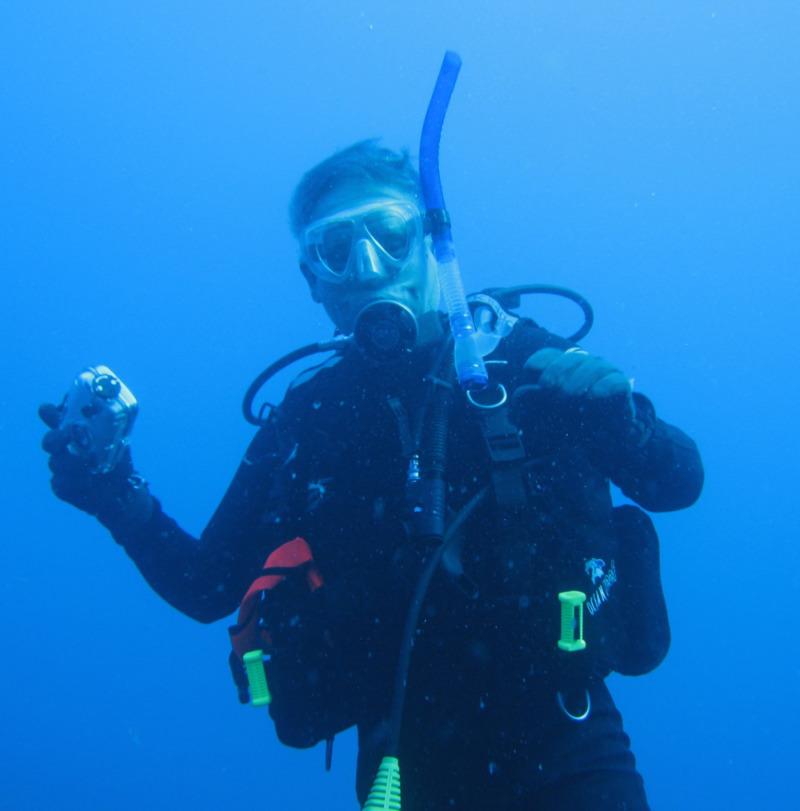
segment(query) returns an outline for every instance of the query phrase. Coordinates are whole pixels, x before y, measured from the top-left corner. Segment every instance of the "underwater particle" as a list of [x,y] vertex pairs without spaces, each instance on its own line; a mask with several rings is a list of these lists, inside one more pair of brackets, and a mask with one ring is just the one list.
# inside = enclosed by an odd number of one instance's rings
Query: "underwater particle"
[[488,771],[490,775],[490,776],[494,776],[497,772],[497,765],[494,761],[490,761],[488,765]]

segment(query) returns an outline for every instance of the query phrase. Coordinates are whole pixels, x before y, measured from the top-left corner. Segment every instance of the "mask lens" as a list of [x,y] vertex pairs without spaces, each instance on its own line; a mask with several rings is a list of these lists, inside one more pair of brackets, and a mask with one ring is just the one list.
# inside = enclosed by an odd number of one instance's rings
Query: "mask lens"
[[413,222],[407,217],[396,211],[388,210],[381,210],[370,214],[365,220],[365,225],[369,233],[376,243],[394,260],[402,260],[407,257],[410,249],[413,232]]
[[351,222],[345,221],[327,225],[316,238],[315,243],[316,253],[321,263],[334,274],[341,275],[345,272],[353,243],[354,227]]

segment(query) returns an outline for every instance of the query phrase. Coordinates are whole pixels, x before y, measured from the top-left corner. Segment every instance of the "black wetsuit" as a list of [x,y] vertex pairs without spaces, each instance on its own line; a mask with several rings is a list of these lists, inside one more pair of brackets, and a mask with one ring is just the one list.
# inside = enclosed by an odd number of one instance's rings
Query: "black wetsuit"
[[[648,537],[630,584],[621,551],[618,583],[602,579],[609,605],[650,594],[657,614],[662,607],[656,540],[646,516],[634,507],[612,510],[609,479],[646,510],[671,510],[689,506],[701,492],[702,469],[695,445],[681,432],[658,419],[646,398],[635,396],[641,429],[637,441],[620,441],[615,426],[585,422],[586,414],[527,406],[529,413],[514,413],[528,454],[523,475],[529,503],[511,514],[490,494],[466,523],[461,544],[464,577],[458,579],[440,570],[432,584],[414,646],[400,746],[404,807],[408,811],[455,809],[646,809],[643,787],[618,713],[601,677],[613,667],[626,672],[645,671],[662,657],[669,642],[665,614],[654,661],[597,664],[592,674],[573,682],[553,657],[552,616],[558,615],[559,566],[570,564],[580,578],[588,557],[627,536],[629,558],[637,561],[637,532]],[[326,585],[313,594],[289,580],[269,596],[275,632],[269,675],[274,699],[271,710],[281,741],[303,747],[356,723],[359,729],[358,795],[363,802],[386,743],[385,726],[406,607],[426,552],[408,533],[406,488],[408,429],[429,389],[426,379],[434,349],[392,365],[372,366],[354,351],[296,384],[252,443],[230,487],[198,543],[157,507],[147,525],[114,533],[154,589],[179,610],[205,623],[230,615],[271,551],[298,535],[307,539]],[[491,492],[493,468],[475,409],[455,390],[450,407],[446,474],[448,511],[453,514],[484,486]],[[502,370],[510,392],[525,381],[524,360],[538,348],[569,344],[522,320],[493,356],[506,361]],[[558,695],[578,713],[585,703],[588,690],[593,711],[583,723],[569,719],[558,705]],[[603,572],[602,566],[586,583],[587,592]]]

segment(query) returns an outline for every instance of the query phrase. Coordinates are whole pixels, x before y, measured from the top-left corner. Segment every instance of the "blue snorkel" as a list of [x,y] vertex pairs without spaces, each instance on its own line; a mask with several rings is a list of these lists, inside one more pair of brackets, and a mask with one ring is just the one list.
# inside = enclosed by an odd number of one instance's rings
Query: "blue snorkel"
[[439,146],[444,119],[461,65],[461,58],[453,51],[447,50],[425,116],[420,140],[419,163],[422,192],[436,260],[440,285],[445,300],[454,341],[455,366],[460,386],[466,390],[484,388],[488,382],[488,375],[475,339],[476,333],[471,312],[467,303],[454,246],[449,216],[445,207],[439,168]]

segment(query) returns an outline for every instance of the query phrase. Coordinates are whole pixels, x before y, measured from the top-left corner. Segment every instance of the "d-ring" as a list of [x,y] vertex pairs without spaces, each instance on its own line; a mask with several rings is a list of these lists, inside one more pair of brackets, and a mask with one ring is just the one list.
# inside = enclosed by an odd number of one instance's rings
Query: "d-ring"
[[[475,407],[480,409],[489,410],[500,407],[506,403],[508,399],[507,391],[503,384],[499,383],[495,385],[499,396],[498,401],[491,403],[484,403],[477,401],[473,395],[472,391],[468,390],[466,396],[469,403]],[[491,360],[486,360],[485,364],[487,368],[493,365],[498,366],[507,366],[509,361],[502,359],[493,359]],[[486,389],[482,389],[481,394],[485,393]]]
[[466,394],[467,399],[474,407],[488,410],[500,407],[507,402],[508,398],[506,387],[501,383],[497,383],[496,389],[499,394],[498,402],[488,403],[482,403],[476,400],[473,396],[472,391],[468,390]]
[[591,699],[588,689],[585,688],[585,692],[586,706],[584,711],[578,715],[571,713],[566,707],[561,691],[557,691],[557,703],[564,714],[571,720],[575,722],[583,722],[588,718],[591,712]]

